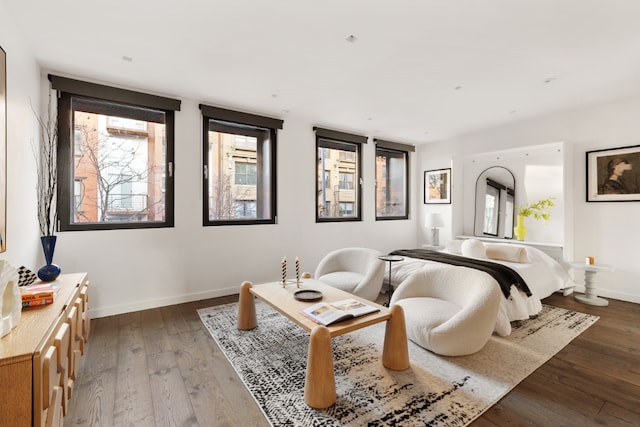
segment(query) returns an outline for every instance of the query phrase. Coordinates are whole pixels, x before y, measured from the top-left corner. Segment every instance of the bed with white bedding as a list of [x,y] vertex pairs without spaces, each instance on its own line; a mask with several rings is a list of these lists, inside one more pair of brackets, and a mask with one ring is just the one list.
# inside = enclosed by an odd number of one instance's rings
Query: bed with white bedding
[[[498,264],[508,267],[519,275],[523,279],[531,294],[517,288],[515,284],[502,293],[507,294],[501,303],[495,330],[500,335],[505,336],[510,334],[512,321],[528,319],[530,316],[538,314],[542,308],[541,300],[555,292],[575,286],[572,279],[564,268],[556,261],[540,250],[534,247],[509,243],[484,243],[474,239],[469,239],[462,241],[453,241],[441,252]],[[404,252],[400,250],[398,254],[404,257],[403,261],[391,263],[391,285],[396,289],[412,273],[421,269],[428,269],[440,264],[440,262],[404,256],[408,252],[420,252],[420,250],[412,250]],[[385,274],[385,281],[389,277],[388,264]]]

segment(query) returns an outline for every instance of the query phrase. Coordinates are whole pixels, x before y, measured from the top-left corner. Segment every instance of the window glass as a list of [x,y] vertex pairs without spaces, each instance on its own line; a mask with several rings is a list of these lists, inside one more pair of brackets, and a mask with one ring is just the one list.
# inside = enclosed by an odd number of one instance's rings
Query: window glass
[[74,153],[77,157],[82,155],[82,151],[83,139],[82,141],[83,129],[80,127],[76,127],[74,131]]
[[256,168],[256,164],[240,161],[235,161],[235,184],[240,185],[248,185],[255,186],[257,183]]
[[83,184],[82,179],[78,178],[74,178],[74,208],[76,212],[80,212],[84,209],[82,209],[83,193]]
[[407,152],[376,147],[376,219],[404,219],[408,218],[408,204],[407,195],[408,169],[407,162],[408,156]]
[[256,202],[253,200],[236,200],[235,204],[236,218],[256,218]]
[[276,130],[237,123],[226,122],[205,117],[205,187],[205,225],[224,225],[275,222],[275,177],[273,171],[273,165]]
[[342,190],[353,190],[354,188],[354,173],[350,172],[340,172],[339,175],[340,180],[339,189]]
[[487,183],[485,199],[485,210],[483,232],[485,234],[497,236],[498,228],[498,216],[500,200],[499,201],[500,189]]
[[340,214],[343,216],[349,216],[353,215],[353,210],[354,204],[349,202],[341,202],[340,205]]
[[317,169],[316,173],[317,179],[317,189],[316,212],[317,221],[360,220],[360,144],[340,141],[321,137],[317,137]]
[[59,231],[173,227],[174,223],[173,173],[174,129],[175,112],[180,110],[181,101],[169,98],[57,76],[48,74],[52,89],[57,91],[57,131],[59,137],[57,155],[57,207]]
[[505,191],[507,192],[505,208],[504,229],[504,234],[505,238],[513,238],[513,226],[514,199],[513,190],[509,189]]
[[71,152],[72,156],[62,156],[62,167],[71,171],[71,183],[61,182],[65,187],[61,201],[67,209],[68,215],[61,215],[61,229],[102,229],[173,225],[168,223],[167,211],[174,208],[167,206],[165,194],[167,187],[167,112],[108,101],[65,94],[60,106],[63,114],[68,114],[71,129],[69,146],[72,150],[65,149],[62,153]]

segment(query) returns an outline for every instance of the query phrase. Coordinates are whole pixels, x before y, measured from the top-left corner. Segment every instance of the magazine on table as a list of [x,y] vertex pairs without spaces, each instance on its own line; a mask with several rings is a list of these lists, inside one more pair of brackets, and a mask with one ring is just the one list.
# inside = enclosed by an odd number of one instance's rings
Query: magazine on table
[[340,321],[360,316],[379,311],[379,308],[366,304],[358,300],[352,298],[344,300],[329,303],[323,302],[315,304],[301,311],[302,314],[315,322],[326,326]]

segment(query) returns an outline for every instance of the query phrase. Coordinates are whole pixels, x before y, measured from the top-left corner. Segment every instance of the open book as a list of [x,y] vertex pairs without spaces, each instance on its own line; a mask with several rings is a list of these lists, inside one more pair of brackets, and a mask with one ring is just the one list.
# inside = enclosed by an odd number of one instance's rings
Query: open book
[[330,303],[324,302],[315,304],[301,311],[302,314],[315,322],[326,326],[333,323],[379,311],[379,308],[368,305],[355,299],[348,299]]

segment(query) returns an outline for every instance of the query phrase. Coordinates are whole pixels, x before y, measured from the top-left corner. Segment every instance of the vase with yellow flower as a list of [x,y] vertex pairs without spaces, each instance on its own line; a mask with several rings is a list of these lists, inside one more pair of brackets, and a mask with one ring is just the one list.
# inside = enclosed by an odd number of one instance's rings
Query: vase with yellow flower
[[532,217],[537,220],[547,221],[550,217],[550,211],[554,204],[555,197],[549,197],[549,198],[537,201],[532,203],[519,206],[516,206],[517,222],[514,228],[514,234],[518,240],[523,241],[527,233],[527,229],[523,220],[527,217]]

